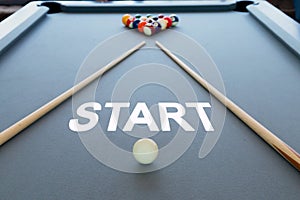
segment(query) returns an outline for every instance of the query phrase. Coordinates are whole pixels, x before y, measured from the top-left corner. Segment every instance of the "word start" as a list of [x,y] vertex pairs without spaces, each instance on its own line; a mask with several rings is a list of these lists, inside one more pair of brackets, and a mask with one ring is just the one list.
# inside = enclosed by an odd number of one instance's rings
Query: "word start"
[[[170,123],[170,119],[173,119],[180,127],[186,131],[196,131],[183,117],[185,115],[186,111],[185,107],[179,103],[169,102],[165,102],[163,103],[158,103],[159,112],[161,128],[162,131],[171,131]],[[101,104],[96,102],[88,102],[83,104],[77,108],[76,113],[80,117],[86,119],[87,123],[80,123],[78,119],[71,119],[69,122],[69,128],[73,131],[78,132],[82,132],[90,130],[96,126],[99,120],[99,117],[96,111],[100,111],[102,108]],[[160,131],[150,111],[147,106],[145,102],[138,102],[135,106],[122,130],[127,132],[131,131],[135,125],[147,125],[150,131]],[[108,102],[104,104],[106,108],[110,108],[112,109],[110,118],[107,130],[111,132],[116,131],[118,125],[120,113],[122,109],[131,107],[129,102]],[[212,106],[207,102],[189,102],[184,105],[189,108],[193,108],[196,110],[206,132],[207,131],[215,131],[204,109],[205,108],[209,108]],[[175,110],[175,112],[170,112],[170,109]]]

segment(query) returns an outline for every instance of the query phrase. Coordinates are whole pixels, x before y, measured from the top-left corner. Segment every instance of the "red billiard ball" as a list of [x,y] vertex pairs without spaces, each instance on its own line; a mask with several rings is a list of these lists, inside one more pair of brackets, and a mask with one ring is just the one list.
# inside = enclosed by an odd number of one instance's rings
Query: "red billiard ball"
[[145,32],[143,30],[144,26],[148,23],[145,21],[141,21],[138,25],[138,31],[142,33]]
[[166,16],[162,19],[166,20],[167,24],[167,28],[171,27],[172,25],[172,19],[170,17]]
[[133,23],[135,19],[134,17],[131,17],[127,19],[127,21],[126,26],[130,28],[133,28]]

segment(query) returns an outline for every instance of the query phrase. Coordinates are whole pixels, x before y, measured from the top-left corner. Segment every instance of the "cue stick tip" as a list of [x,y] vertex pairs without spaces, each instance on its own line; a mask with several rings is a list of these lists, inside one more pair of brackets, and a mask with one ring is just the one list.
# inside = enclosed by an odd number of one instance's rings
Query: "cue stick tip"
[[162,44],[158,41],[156,41],[155,44],[159,47],[161,48]]
[[138,45],[139,47],[140,48],[146,44],[146,41],[143,41]]

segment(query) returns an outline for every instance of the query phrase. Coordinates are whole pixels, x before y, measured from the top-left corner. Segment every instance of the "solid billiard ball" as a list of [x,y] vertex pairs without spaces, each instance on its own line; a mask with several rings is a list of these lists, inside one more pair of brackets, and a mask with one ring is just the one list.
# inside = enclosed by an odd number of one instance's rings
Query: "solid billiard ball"
[[135,19],[132,24],[132,27],[133,29],[138,28],[139,22],[140,24],[140,19]]
[[141,21],[138,25],[138,31],[142,33],[145,32],[143,30],[144,26],[148,23],[145,21]]
[[152,18],[152,14],[147,14],[146,17],[148,18]]
[[161,30],[165,30],[167,27],[167,23],[164,19],[160,18],[156,21],[160,24],[161,28]]
[[167,24],[167,28],[171,27],[172,25],[172,19],[170,17],[166,16],[162,19],[166,20]]
[[135,143],[133,146],[133,155],[137,162],[141,164],[150,164],[154,162],[158,155],[158,147],[155,141],[151,139],[147,138],[142,138],[135,142]]
[[143,29],[144,34],[148,36],[150,36],[154,34],[155,33],[155,29],[152,23],[146,23]]
[[179,19],[177,15],[175,14],[173,14],[168,17],[170,17],[172,21],[172,25],[173,27],[177,25],[179,21]]
[[122,17],[122,22],[126,27],[127,25],[127,20],[131,17],[133,17],[129,14],[124,14]]

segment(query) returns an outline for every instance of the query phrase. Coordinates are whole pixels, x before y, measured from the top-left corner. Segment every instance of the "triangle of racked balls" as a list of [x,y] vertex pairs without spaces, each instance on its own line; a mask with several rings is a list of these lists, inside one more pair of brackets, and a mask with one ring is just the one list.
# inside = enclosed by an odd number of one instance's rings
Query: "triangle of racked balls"
[[164,14],[154,15],[149,14],[145,16],[138,14],[134,16],[133,16],[129,14],[124,14],[122,18],[122,23],[127,27],[131,29],[138,29],[139,32],[143,33],[148,36],[150,36],[161,31],[163,31],[169,28],[174,27],[178,24],[179,20],[179,18],[176,14],[172,14],[168,16],[162,15]]

